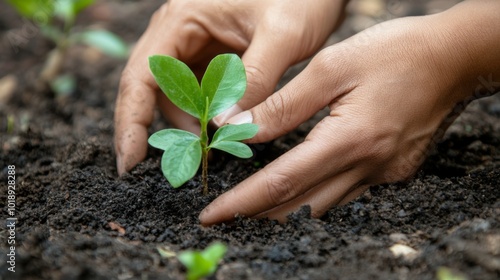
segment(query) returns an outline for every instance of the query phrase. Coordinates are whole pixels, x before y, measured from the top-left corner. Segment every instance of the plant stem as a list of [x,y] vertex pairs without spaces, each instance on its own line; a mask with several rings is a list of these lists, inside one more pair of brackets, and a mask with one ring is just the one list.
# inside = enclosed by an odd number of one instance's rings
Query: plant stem
[[208,192],[208,181],[207,177],[208,163],[208,140],[207,127],[207,123],[205,122],[201,122],[201,131],[200,140],[202,151],[202,175],[203,193],[205,196]]
[[62,34],[55,40],[56,48],[51,51],[48,56],[38,78],[37,87],[41,89],[46,88],[49,83],[55,80],[60,73],[63,65],[67,50],[70,44],[69,39],[74,23],[74,18],[69,20],[65,20]]
[[202,151],[202,177],[203,191],[203,195],[207,195],[208,193],[208,152],[210,148],[208,146],[208,136],[207,129],[208,121],[208,117],[209,101],[207,96],[206,98],[206,106],[204,114],[202,117],[200,121],[201,129],[200,140]]
[[207,195],[208,193],[208,178],[207,174],[208,166],[208,151],[207,149],[203,149],[202,152],[202,173],[203,191],[203,195]]

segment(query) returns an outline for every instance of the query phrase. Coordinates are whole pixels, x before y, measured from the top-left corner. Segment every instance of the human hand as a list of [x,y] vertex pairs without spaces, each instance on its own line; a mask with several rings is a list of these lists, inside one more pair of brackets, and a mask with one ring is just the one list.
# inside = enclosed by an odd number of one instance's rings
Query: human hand
[[117,156],[117,167],[119,175],[126,172],[144,159],[147,151],[147,128],[153,120],[155,104],[159,106],[163,114],[174,126],[199,134],[199,123],[192,117],[178,109],[162,94],[149,71],[147,57],[156,54],[166,54],[177,58],[187,63],[197,75],[201,76],[209,61],[219,53],[233,52],[241,55],[246,68],[248,84],[245,96],[236,106],[216,118],[216,124],[222,123],[230,116],[252,107],[261,102],[272,93],[279,79],[289,66],[311,55],[319,49],[339,22],[343,11],[344,0],[292,1],[274,0],[240,1],[218,0],[211,1],[197,0],[171,0],[160,8],[153,17],[148,28],[137,44],[122,75],[115,111],[115,136],[114,143]]
[[[252,176],[219,197],[202,211],[199,219],[204,226],[234,219],[237,215],[256,218],[267,217],[284,221],[289,213],[306,204],[311,206],[312,216],[319,217],[333,206],[346,203],[365,191],[370,185],[403,180],[413,175],[424,159],[428,149],[454,118],[454,108],[464,108],[477,84],[476,77],[490,73],[499,74],[500,56],[497,51],[500,41],[500,31],[498,27],[487,37],[480,34],[494,22],[499,22],[499,14],[485,11],[494,10],[483,3],[479,8],[470,3],[460,5],[446,13],[433,16],[393,20],[373,27],[341,43],[328,48],[319,53],[302,73],[263,103],[230,119],[229,123],[252,123],[260,125],[259,133],[249,142],[264,142],[285,134],[326,106],[330,108],[330,114],[317,124],[304,141]],[[453,23],[465,16],[474,15],[482,19],[474,25],[461,26]]]

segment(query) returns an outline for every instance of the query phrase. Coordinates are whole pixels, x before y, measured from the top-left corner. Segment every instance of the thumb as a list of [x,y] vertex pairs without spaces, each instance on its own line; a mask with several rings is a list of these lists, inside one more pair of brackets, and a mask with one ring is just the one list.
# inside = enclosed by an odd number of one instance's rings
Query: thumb
[[294,55],[290,46],[290,42],[276,36],[267,36],[262,32],[258,32],[255,36],[247,50],[243,55],[242,60],[245,67],[247,79],[247,88],[243,97],[238,103],[214,118],[213,121],[217,126],[221,126],[225,124],[229,118],[260,103],[273,93],[278,82],[288,67],[297,62],[297,55]]
[[261,103],[249,110],[240,113],[229,119],[227,123],[235,124],[252,123],[259,125],[259,130],[256,136],[248,141],[252,143],[263,142],[269,141],[287,133],[311,117],[320,110],[327,106],[336,98],[352,90],[352,83],[347,83],[347,77],[345,69],[338,67],[338,62],[332,62],[331,57],[326,59],[324,55],[317,55],[305,69],[300,74],[281,89]]

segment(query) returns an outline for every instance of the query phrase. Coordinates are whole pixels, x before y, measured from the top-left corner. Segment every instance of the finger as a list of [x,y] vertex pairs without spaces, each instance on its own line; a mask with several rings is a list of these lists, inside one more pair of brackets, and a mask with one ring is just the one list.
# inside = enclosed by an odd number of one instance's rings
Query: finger
[[176,56],[175,46],[166,43],[169,36],[165,36],[161,41],[155,40],[156,36],[155,32],[157,27],[157,22],[155,25],[155,18],[159,18],[160,14],[166,13],[167,5],[164,5],[155,15],[148,28],[137,44],[122,75],[119,88],[114,117],[115,127],[114,147],[115,147],[118,175],[120,175],[129,170],[145,158],[147,151],[147,139],[148,135],[147,130],[153,120],[155,106],[157,86],[149,70],[147,56],[154,54],[164,53]]
[[114,142],[116,157],[118,174],[120,175],[128,171],[145,158],[147,151],[147,140],[148,136],[147,129],[153,121],[156,102],[156,94],[157,88],[147,81],[147,78],[135,78],[137,74],[129,72],[131,70],[126,70],[122,76],[120,87],[117,99],[114,117],[115,125],[115,133]]
[[[285,134],[292,130],[329,104],[336,98],[352,90],[355,86],[354,82],[346,82],[344,77],[347,77],[346,72],[341,66],[340,61],[330,58],[326,61],[322,61],[324,56],[320,57],[316,56],[307,68],[283,88],[258,105],[231,118],[227,122],[232,124],[253,123],[259,125],[259,130],[256,136],[248,141],[253,143],[268,141]],[[332,68],[329,64],[335,62],[339,64]]]
[[279,80],[287,69],[299,59],[291,48],[291,42],[282,36],[269,36],[269,30],[257,30],[252,42],[242,57],[246,72],[247,78],[247,88],[243,97],[238,103],[213,119],[214,124],[221,127],[231,117],[260,103],[273,93]]
[[114,118],[115,122],[115,131],[114,144],[115,148],[118,174],[121,175],[132,168],[145,158],[147,150],[147,128],[153,120],[155,103],[154,90],[147,85],[139,81],[133,81],[130,86],[121,86],[116,105]]
[[242,58],[247,71],[248,87],[242,99],[234,106],[214,119],[214,123],[220,126],[226,123],[228,119],[242,111],[247,110],[262,102],[273,93],[279,80],[289,67],[313,55],[324,43],[339,22],[343,9],[339,9],[338,3],[329,2],[326,6],[321,4],[306,8],[318,8],[323,9],[311,14],[320,15],[325,14],[324,9],[331,10],[328,16],[316,19],[316,23],[320,20],[320,28],[310,27],[313,32],[307,32],[299,26],[294,26],[294,21],[301,22],[305,15],[299,6],[287,8],[283,10],[289,17],[290,22],[274,15],[262,15],[261,24],[257,26],[250,45]]
[[305,141],[235,187],[219,197],[203,210],[199,217],[202,224],[208,225],[234,219],[235,215],[240,215],[250,217],[269,210],[294,199],[325,180],[340,173],[344,172],[352,167],[352,163],[357,159],[349,153],[353,147],[346,141],[350,136],[342,137],[342,132],[338,132],[340,137],[327,140],[319,138]]
[[356,169],[351,169],[336,176],[329,178],[323,182],[322,182],[302,195],[288,202],[256,216],[253,218],[262,218],[266,217],[277,220],[281,222],[285,222],[289,214],[298,210],[301,206],[308,205],[311,207],[311,216],[317,218],[321,216],[332,207],[337,204],[349,193],[358,188],[363,177],[360,171]]
[[365,185],[361,185],[351,191],[352,192],[347,193],[337,205],[344,205],[360,196],[369,189],[370,185],[366,184]]

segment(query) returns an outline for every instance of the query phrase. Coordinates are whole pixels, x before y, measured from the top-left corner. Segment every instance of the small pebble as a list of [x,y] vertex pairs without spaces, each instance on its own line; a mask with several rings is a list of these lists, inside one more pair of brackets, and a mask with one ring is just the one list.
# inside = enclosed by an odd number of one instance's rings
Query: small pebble
[[418,252],[414,249],[408,246],[400,244],[396,244],[392,246],[388,249],[393,253],[394,256],[398,257],[402,257],[408,260],[413,260],[418,254]]
[[397,243],[401,243],[408,242],[408,238],[405,234],[401,233],[393,233],[389,235],[389,238],[392,242]]

